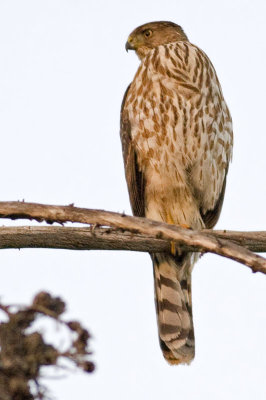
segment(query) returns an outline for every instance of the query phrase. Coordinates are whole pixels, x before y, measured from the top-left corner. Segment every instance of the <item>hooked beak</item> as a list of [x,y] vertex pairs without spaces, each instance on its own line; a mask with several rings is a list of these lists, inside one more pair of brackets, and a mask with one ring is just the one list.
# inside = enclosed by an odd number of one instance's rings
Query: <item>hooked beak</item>
[[127,42],[126,43],[125,48],[128,53],[128,50],[135,50],[135,48],[133,44],[133,40],[132,37],[129,37]]

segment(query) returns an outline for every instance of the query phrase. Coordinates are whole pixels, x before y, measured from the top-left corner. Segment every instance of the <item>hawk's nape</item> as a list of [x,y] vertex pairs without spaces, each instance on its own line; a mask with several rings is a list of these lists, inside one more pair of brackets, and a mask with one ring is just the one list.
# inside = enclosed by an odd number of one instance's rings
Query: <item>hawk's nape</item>
[[[160,21],[146,24],[135,29],[128,38],[127,49],[135,50],[141,62],[133,81],[125,93],[121,111],[121,135],[126,177],[133,214],[168,223],[189,227],[193,229],[212,228],[218,220],[223,202],[228,167],[232,152],[233,139],[231,118],[214,68],[206,54],[196,46],[190,43],[181,27],[171,22]],[[198,254],[184,253],[180,254],[172,245],[172,253],[152,254],[154,270],[155,294],[160,344],[166,359],[172,364],[188,363],[194,358],[194,339],[191,294],[191,272]]]

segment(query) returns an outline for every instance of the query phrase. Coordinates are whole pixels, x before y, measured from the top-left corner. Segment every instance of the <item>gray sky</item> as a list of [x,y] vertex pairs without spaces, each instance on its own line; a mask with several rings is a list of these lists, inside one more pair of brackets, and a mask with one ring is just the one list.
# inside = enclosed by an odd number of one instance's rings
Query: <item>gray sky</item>
[[[203,49],[210,57],[216,69],[234,121],[235,144],[223,211],[217,227],[235,230],[265,230],[266,170],[265,94],[266,88],[265,22],[266,14],[266,1],[226,0],[148,1],[138,0],[133,1],[32,0],[0,0],[0,62],[1,200],[23,200],[51,204],[66,204],[131,213],[124,176],[119,135],[119,112],[123,93],[134,75],[139,61],[133,53],[126,54],[124,47],[128,35],[137,25],[154,20],[171,20],[182,25],[191,41]],[[48,382],[57,399],[71,400],[79,387],[79,399],[177,399],[266,399],[265,375],[266,355],[265,275],[253,274],[245,266],[211,255],[206,255],[197,264],[193,273],[193,305],[196,341],[196,358],[190,366],[171,367],[165,362],[159,349],[153,295],[153,283],[151,262],[148,255],[125,252],[81,252],[54,250],[2,250],[0,254],[1,274],[1,298],[4,302],[27,303],[38,290],[47,290],[66,299],[69,307],[69,318],[78,318],[89,328],[94,337],[92,344],[97,370],[93,375],[76,374],[67,379]],[[10,226],[10,221],[1,221]]]

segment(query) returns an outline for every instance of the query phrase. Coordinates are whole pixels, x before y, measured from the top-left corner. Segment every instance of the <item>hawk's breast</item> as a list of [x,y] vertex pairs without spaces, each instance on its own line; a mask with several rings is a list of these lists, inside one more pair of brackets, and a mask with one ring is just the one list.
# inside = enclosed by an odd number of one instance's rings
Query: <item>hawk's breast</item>
[[[192,192],[197,193],[205,208],[212,208],[215,204],[223,185],[232,148],[232,131],[231,118],[222,94],[219,82],[213,67],[207,56],[199,49],[188,42],[178,42],[160,46],[150,51],[142,61],[127,96],[125,105],[130,119],[132,140],[137,154],[139,169],[143,171],[152,191],[159,185],[174,188],[183,187]],[[206,194],[206,188],[212,189]]]

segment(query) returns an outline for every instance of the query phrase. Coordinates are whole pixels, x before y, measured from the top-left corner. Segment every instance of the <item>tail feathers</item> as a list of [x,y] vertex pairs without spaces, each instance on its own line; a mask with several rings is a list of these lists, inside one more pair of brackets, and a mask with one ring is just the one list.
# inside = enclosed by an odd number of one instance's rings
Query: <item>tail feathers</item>
[[191,275],[192,263],[191,254],[186,254],[181,257],[176,257],[169,254],[159,253],[152,255],[154,268],[155,290],[155,297],[160,344],[165,358],[171,364],[189,363],[194,358],[195,348],[192,314],[191,289]]

